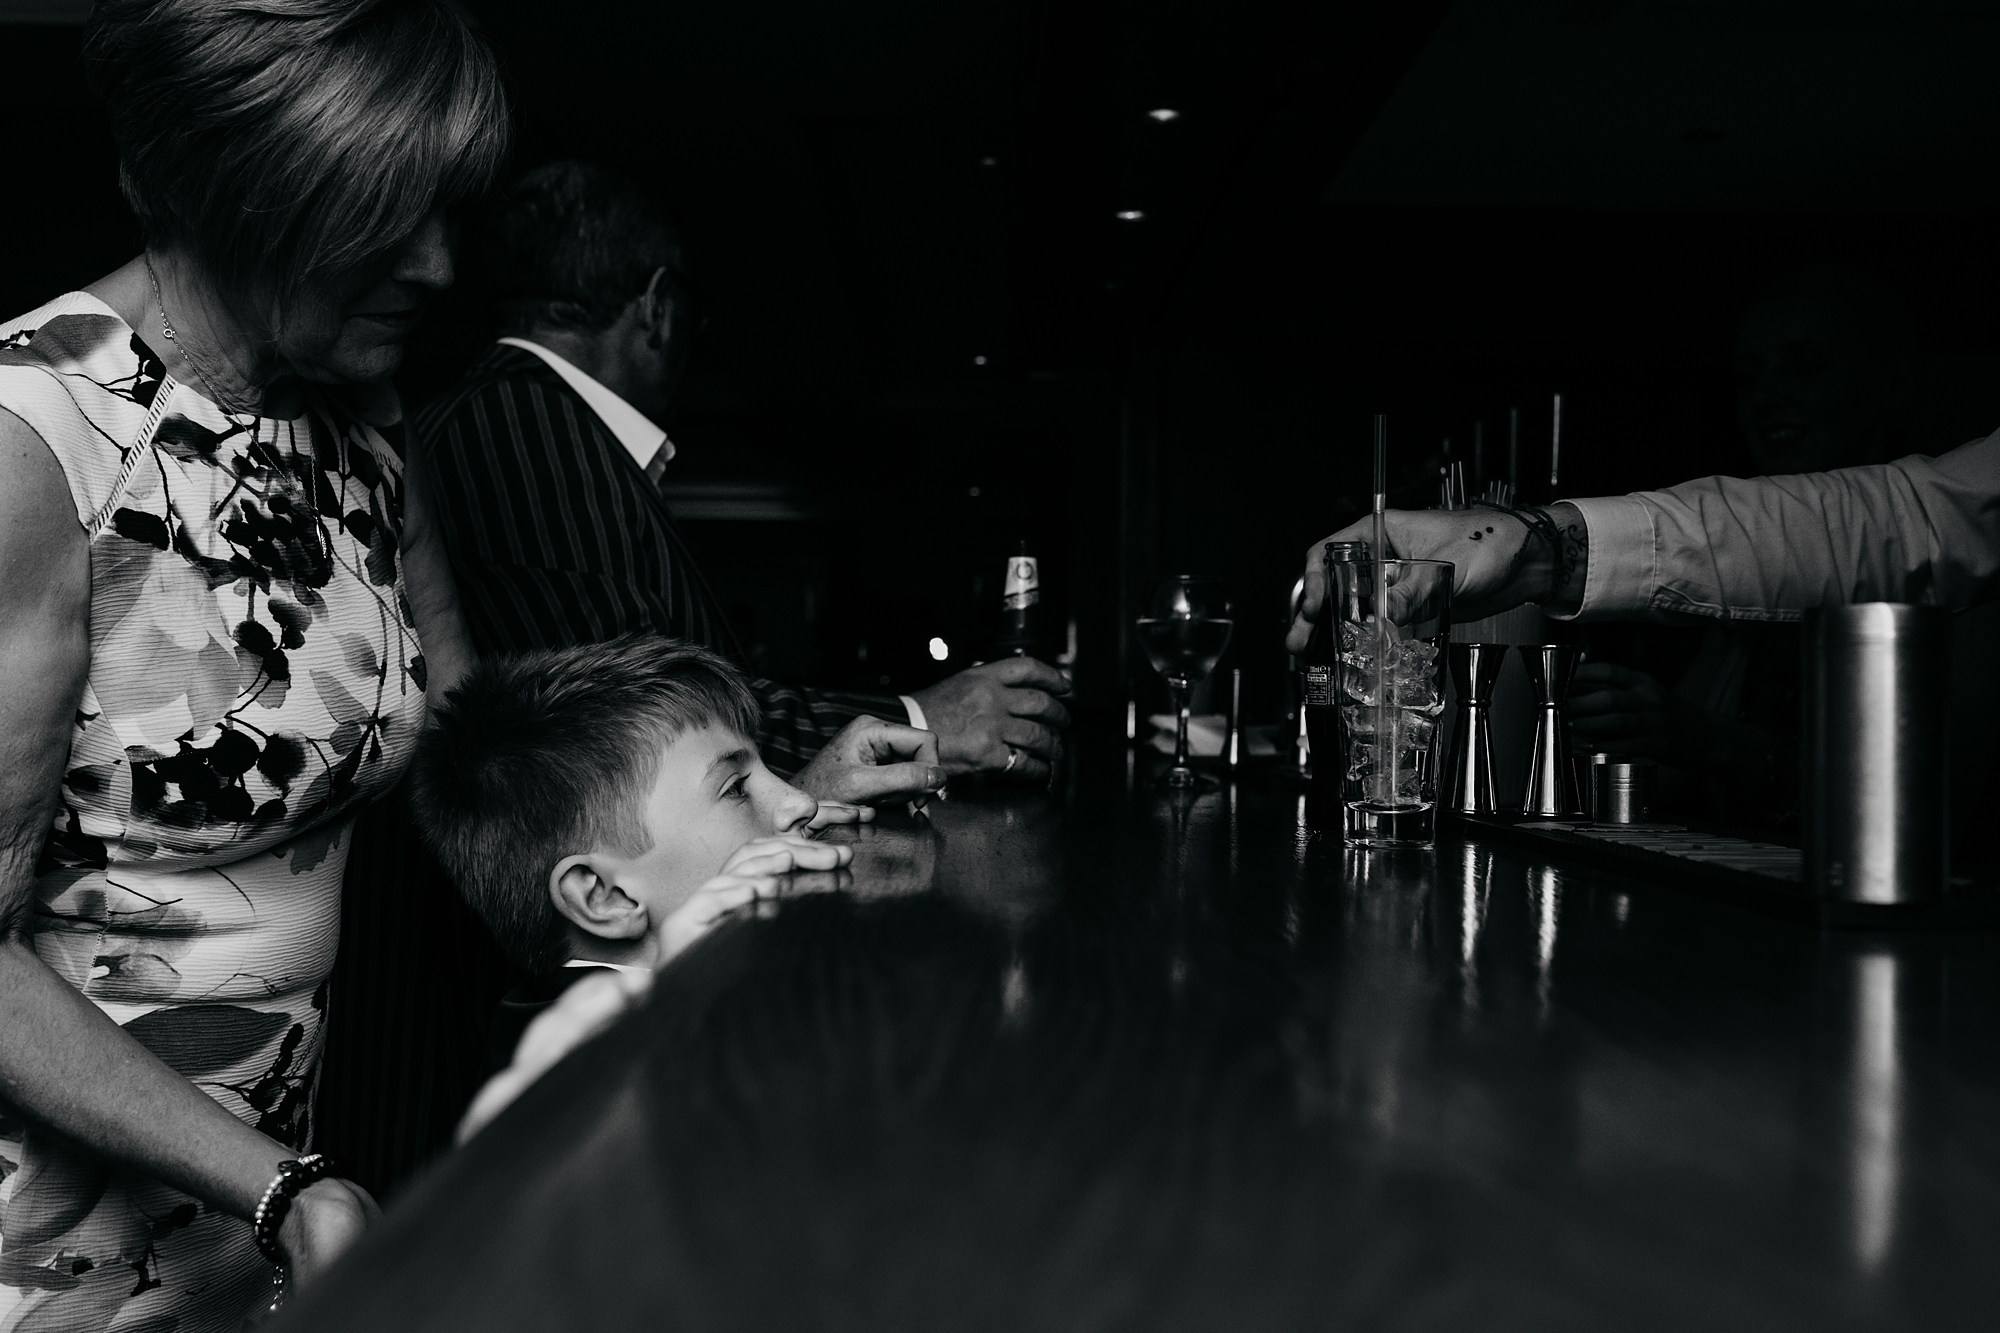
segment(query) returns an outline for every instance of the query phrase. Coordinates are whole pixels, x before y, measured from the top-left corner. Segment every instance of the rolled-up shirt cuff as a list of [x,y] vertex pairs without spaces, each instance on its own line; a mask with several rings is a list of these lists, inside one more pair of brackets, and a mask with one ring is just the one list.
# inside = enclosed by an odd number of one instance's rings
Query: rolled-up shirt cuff
[[899,698],[905,707],[911,727],[921,730],[929,730],[924,712],[915,698],[909,695],[900,695]]
[[1658,582],[1658,549],[1653,516],[1648,506],[1635,495],[1564,501],[1577,509],[1584,522],[1589,550],[1584,592],[1579,606],[1558,618],[1592,618],[1634,614],[1650,610]]

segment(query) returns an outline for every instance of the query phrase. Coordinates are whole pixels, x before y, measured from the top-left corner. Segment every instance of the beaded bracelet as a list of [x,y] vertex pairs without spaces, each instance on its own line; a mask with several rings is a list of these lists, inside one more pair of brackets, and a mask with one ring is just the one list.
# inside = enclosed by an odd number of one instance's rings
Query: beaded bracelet
[[294,1198],[307,1187],[334,1174],[333,1164],[326,1155],[315,1153],[279,1164],[277,1173],[263,1193],[253,1216],[253,1235],[259,1252],[275,1265],[284,1266],[285,1258],[277,1243],[277,1234]]
[[1554,602],[1566,581],[1563,565],[1561,534],[1553,518],[1541,509],[1526,509],[1484,501],[1475,501],[1476,507],[1489,508],[1508,514],[1524,524],[1531,533],[1541,536],[1549,544],[1552,560],[1551,586],[1547,601]]

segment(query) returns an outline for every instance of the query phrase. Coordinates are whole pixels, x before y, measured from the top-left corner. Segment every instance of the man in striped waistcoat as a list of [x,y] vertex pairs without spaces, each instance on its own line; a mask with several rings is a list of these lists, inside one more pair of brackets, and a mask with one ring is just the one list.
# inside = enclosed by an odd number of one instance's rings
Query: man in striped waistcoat
[[[746,657],[676,528],[657,485],[675,449],[660,425],[688,351],[687,293],[676,240],[663,216],[634,184],[586,164],[560,161],[527,174],[496,205],[483,236],[504,336],[455,388],[416,416],[415,435],[436,474],[438,508],[469,629],[481,653],[570,645],[646,629],[702,644],[743,663]],[[760,746],[771,769],[793,776],[850,720],[866,713],[936,732],[946,772],[992,771],[1045,780],[1060,750],[1068,685],[1059,672],[1029,658],[969,669],[910,696],[872,695],[754,682],[763,710]]]

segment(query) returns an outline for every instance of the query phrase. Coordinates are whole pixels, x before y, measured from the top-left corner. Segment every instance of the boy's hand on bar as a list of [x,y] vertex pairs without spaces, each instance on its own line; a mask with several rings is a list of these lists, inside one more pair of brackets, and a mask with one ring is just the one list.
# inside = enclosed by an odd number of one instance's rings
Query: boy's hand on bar
[[853,861],[852,845],[820,842],[787,833],[750,841],[732,853],[718,873],[660,923],[658,965],[663,966],[707,933],[723,918],[746,907],[756,909],[783,896],[838,888],[842,882],[838,873]]
[[794,785],[821,801],[849,805],[868,805],[930,797],[943,787],[946,778],[939,757],[939,735],[872,717],[861,717],[848,724],[794,779]]
[[795,871],[822,871],[838,869],[849,864],[854,856],[851,845],[822,842],[790,834],[779,834],[746,842],[730,855],[719,872],[697,894],[705,893],[728,878],[760,878],[786,874]]

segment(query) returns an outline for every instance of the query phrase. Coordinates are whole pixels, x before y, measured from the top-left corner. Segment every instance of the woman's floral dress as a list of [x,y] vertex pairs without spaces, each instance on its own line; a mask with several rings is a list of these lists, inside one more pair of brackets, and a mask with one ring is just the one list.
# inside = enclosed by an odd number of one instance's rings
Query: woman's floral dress
[[[299,1150],[307,1148],[349,830],[358,805],[394,785],[422,726],[424,668],[398,566],[401,463],[382,435],[396,416],[317,397],[300,419],[236,423],[187,385],[176,385],[130,328],[96,298],[76,292],[0,328],[0,404],[39,432],[63,468],[91,548],[90,671],[76,718],[57,819],[38,874],[29,928],[39,956],[158,1056],[245,1121]],[[47,1133],[0,1103],[0,1333],[180,1333],[235,1329],[268,1291],[271,1269],[256,1253],[247,1224]]]

